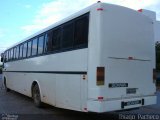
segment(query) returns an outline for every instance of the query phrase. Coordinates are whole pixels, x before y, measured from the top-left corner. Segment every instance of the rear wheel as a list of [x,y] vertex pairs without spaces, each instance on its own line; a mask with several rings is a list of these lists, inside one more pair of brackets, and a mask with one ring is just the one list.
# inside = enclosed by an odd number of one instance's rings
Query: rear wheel
[[40,94],[40,92],[38,84],[35,84],[33,87],[32,92],[32,96],[36,107],[41,107],[42,105]]

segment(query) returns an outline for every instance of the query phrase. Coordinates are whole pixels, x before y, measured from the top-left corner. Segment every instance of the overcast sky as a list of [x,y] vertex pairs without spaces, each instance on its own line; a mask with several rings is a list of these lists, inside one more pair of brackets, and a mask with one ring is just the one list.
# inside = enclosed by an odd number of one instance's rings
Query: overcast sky
[[[45,27],[46,27],[51,24],[80,10],[98,1],[96,0],[1,0],[0,3],[1,6],[0,9],[0,52],[4,50],[6,48],[28,36]],[[137,10],[142,8],[154,11],[157,13],[157,19],[160,20],[160,0],[100,0],[103,2],[115,4],[131,8]]]

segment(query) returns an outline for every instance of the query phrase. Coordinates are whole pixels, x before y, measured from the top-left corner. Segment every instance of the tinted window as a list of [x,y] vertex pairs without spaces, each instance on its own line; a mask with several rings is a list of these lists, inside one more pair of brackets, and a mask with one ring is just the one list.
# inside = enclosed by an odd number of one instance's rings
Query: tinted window
[[61,28],[56,28],[58,29],[53,30],[52,45],[53,52],[55,50],[56,50],[60,49],[60,45],[61,35]]
[[78,46],[81,45],[88,45],[88,31],[89,21],[89,17],[90,16],[86,15],[84,16],[83,16],[79,18],[75,21],[75,38],[74,45]]
[[35,38],[34,40],[33,38],[32,45],[32,56],[36,55],[37,53],[37,38]]
[[25,58],[27,54],[27,43],[24,43],[23,50],[23,58]]
[[16,53],[16,59],[20,58],[19,57],[19,46],[17,46]]
[[45,52],[51,52],[52,50],[52,31],[51,31],[47,32],[47,34],[45,36]]
[[62,48],[69,48],[73,46],[73,23],[71,22],[72,23],[68,23],[64,25],[63,30],[62,43]]
[[14,51],[14,59],[16,59],[16,50],[17,48],[15,46]]
[[10,50],[8,50],[8,62],[10,59]]
[[48,36],[49,35],[45,34],[44,43],[44,53],[48,52],[47,51],[47,46]]
[[8,60],[10,60],[10,50],[8,50]]
[[[9,60],[28,57],[37,55],[38,54],[42,54],[48,52],[56,51],[62,49],[63,47],[66,51],[67,49],[69,50],[77,48],[83,48],[88,46],[88,39],[89,21],[89,14],[85,14],[72,20],[68,22],[64,23],[58,27],[52,29],[40,35],[36,38],[34,38],[26,43],[19,45],[16,47],[7,51],[6,54],[6,60],[10,61]],[[63,49],[62,51],[59,52],[63,52]]]
[[8,59],[8,52],[7,50],[5,54],[6,58],[5,60],[7,63]]
[[9,50],[11,51],[10,54],[10,58],[12,61],[13,57],[13,49]]
[[19,51],[20,55],[19,53],[19,58],[22,58],[23,54],[23,44],[21,44],[20,47],[20,53]]
[[43,52],[44,39],[44,36],[40,36],[38,40],[38,54],[42,54]]
[[27,57],[30,57],[31,55],[31,46],[32,44],[30,40],[28,43],[28,44]]

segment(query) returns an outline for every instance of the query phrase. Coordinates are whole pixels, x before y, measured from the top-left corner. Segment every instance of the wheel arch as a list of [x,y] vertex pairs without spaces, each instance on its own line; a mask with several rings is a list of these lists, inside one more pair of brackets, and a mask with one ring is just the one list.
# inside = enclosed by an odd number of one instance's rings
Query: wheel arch
[[41,100],[42,100],[42,96],[41,87],[39,81],[35,80],[32,82],[31,89],[31,97],[33,97],[33,87],[37,84],[39,88]]
[[3,78],[3,83],[5,86],[7,82],[5,81],[7,81],[5,75]]

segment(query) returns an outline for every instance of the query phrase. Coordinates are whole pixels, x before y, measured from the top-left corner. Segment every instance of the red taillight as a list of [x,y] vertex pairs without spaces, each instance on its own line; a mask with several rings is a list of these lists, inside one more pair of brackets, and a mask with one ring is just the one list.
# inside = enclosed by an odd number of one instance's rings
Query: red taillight
[[101,97],[100,95],[98,98],[99,101],[102,101],[103,99],[102,95]]
[[97,8],[97,11],[103,11],[103,8]]
[[128,60],[133,60],[133,57],[128,57]]
[[144,9],[139,9],[138,12],[142,12],[143,10]]
[[155,84],[157,76],[156,73],[156,69],[153,69],[153,81]]
[[103,67],[97,67],[97,82],[96,80],[97,85],[104,85],[105,75],[105,68]]
[[84,111],[87,112],[87,108],[84,108]]

